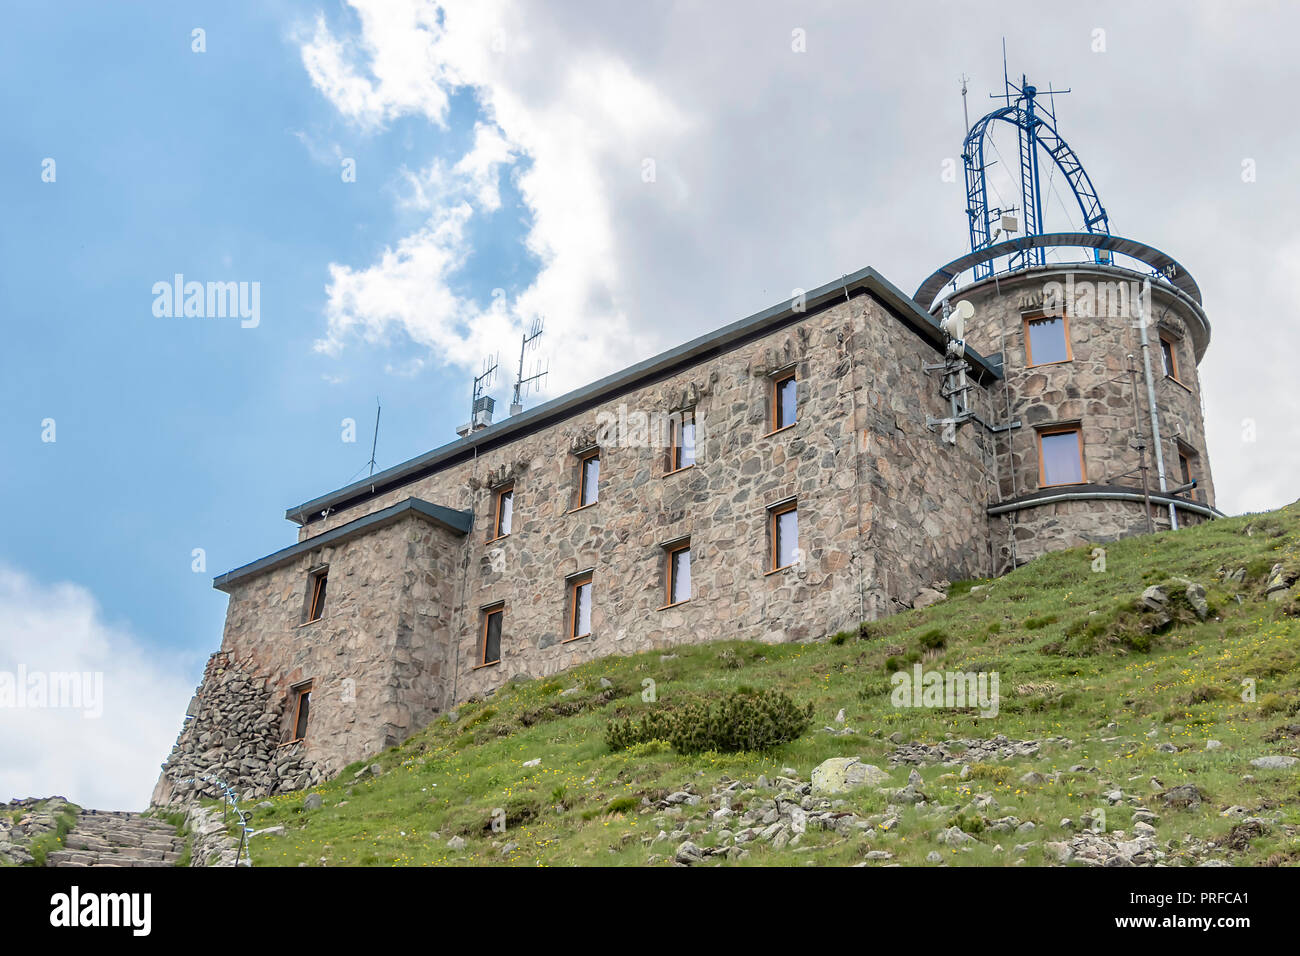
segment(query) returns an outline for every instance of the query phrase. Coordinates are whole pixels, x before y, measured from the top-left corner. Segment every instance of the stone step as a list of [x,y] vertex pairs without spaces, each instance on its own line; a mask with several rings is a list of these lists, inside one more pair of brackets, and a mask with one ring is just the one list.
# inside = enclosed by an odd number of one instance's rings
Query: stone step
[[138,866],[171,866],[181,858],[185,841],[176,833],[176,828],[164,821],[129,812],[105,812],[85,811],[80,814],[73,828],[65,838],[63,848],[47,855],[46,865],[75,867]]

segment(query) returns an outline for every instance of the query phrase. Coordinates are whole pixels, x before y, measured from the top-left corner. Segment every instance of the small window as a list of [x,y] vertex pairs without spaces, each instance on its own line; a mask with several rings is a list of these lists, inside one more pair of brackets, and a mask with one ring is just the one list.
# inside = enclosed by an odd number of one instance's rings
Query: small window
[[1195,478],[1192,459],[1194,458],[1194,454],[1185,450],[1180,447],[1178,454],[1181,475],[1183,484],[1190,484]]
[[1161,335],[1160,342],[1164,375],[1177,381],[1179,381],[1176,344],[1169,338]]
[[592,598],[592,588],[593,576],[590,571],[569,579],[569,597],[570,613],[569,640],[589,636],[591,632]]
[[324,613],[327,591],[327,584],[328,568],[322,568],[312,572],[309,576],[307,614],[305,623],[311,623],[320,619]]
[[1025,320],[1025,328],[1027,355],[1027,362],[1029,366],[1053,364],[1071,361],[1072,357],[1069,342],[1068,320],[1061,316],[1051,316]]
[[498,605],[484,609],[481,653],[479,665],[498,663],[501,659],[500,652],[504,609],[504,605]]
[[289,742],[305,740],[308,724],[310,708],[311,682],[294,688],[292,692],[294,696],[292,732],[292,736]]
[[790,426],[796,423],[797,417],[797,380],[794,372],[790,371],[776,378],[773,385],[772,408],[772,430],[776,431]]
[[670,442],[668,468],[670,473],[695,465],[696,432],[695,410],[691,408],[674,414],[670,419]]
[[798,558],[798,520],[797,503],[792,502],[772,508],[770,514],[771,570],[778,570],[795,564]]
[[1046,486],[1083,483],[1085,479],[1081,431],[1077,428],[1039,432],[1040,474],[1040,486]]
[[513,510],[513,485],[508,485],[499,489],[496,493],[494,511],[494,539],[506,536],[511,533]]
[[579,496],[578,507],[583,507],[598,502],[599,492],[600,457],[599,451],[592,451],[582,456],[580,460],[579,473]]
[[691,572],[691,548],[688,540],[667,547],[667,605],[679,604],[689,600],[692,595]]

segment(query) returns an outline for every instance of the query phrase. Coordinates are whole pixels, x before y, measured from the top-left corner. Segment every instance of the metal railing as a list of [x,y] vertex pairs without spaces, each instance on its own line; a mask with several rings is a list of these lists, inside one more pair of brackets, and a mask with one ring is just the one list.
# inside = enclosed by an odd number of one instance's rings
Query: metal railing
[[222,793],[223,809],[223,824],[229,825],[229,813],[232,809],[239,820],[240,838],[234,865],[238,868],[243,853],[247,846],[252,829],[248,824],[248,818],[246,814],[238,805],[238,797],[233,787],[220,778],[210,774],[200,774],[195,777],[189,778],[181,782],[193,782],[210,784],[218,789]]

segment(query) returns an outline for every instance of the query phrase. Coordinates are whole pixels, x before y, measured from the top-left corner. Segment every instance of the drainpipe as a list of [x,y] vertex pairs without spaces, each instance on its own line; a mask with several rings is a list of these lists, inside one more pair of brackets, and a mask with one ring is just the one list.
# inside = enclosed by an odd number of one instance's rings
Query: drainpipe
[[[1146,278],[1143,282],[1142,292],[1137,298],[1138,320],[1151,425],[1159,488],[1161,492],[1167,492],[1167,486],[1158,418],[1156,396],[1152,370],[1145,303],[1150,301],[1150,280]],[[1171,502],[1168,506],[1171,530],[1178,530],[1177,512],[1174,506]]]

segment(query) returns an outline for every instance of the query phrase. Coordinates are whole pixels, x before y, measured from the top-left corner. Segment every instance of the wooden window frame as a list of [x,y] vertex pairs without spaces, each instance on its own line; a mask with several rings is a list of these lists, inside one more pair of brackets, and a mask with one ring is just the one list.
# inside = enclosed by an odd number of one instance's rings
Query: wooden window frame
[[[1036,440],[1039,464],[1039,488],[1064,487],[1087,484],[1086,462],[1084,448],[1083,430],[1081,424],[1055,426],[1039,429],[1036,433]],[[1071,433],[1076,435],[1079,459],[1079,467],[1080,479],[1077,481],[1046,483],[1045,466],[1042,439],[1046,436]]]
[[[778,524],[780,516],[795,511],[797,522],[798,503],[797,498],[768,507],[768,533],[770,541],[769,562],[769,570],[765,573],[774,574],[794,566],[797,560],[785,565],[779,565],[779,535]],[[797,534],[795,548],[798,551]]]
[[590,630],[582,634],[575,633],[578,626],[578,591],[584,585],[590,586],[590,600],[594,614],[594,570],[588,570],[571,576],[566,580],[569,609],[568,636],[562,643],[567,643],[589,637],[594,633]]
[[691,579],[691,594],[682,600],[674,601],[675,568],[674,559],[679,552],[691,550],[691,541],[689,537],[664,546],[664,550],[666,562],[665,577],[665,602],[660,609],[670,608],[689,602],[694,596],[694,580],[692,572]]
[[[505,604],[503,601],[484,606],[481,610],[483,617],[483,624],[480,634],[480,647],[479,660],[475,667],[485,667],[500,664],[501,660],[501,651],[500,642],[504,635],[504,612]],[[494,660],[490,661],[486,659],[486,655],[488,647],[488,635],[491,619],[495,615],[501,615],[501,631],[498,638],[498,657]]]
[[697,406],[691,406],[671,413],[669,427],[669,443],[666,476],[694,467],[698,458],[698,442],[694,446],[693,453],[695,457],[689,464],[681,465],[681,453],[684,447],[680,439],[680,431],[686,422],[688,416],[691,425],[695,427],[695,434],[698,435],[698,427]]
[[598,473],[597,482],[596,497],[590,501],[585,501],[586,487],[586,469],[590,461],[596,460],[598,469],[601,459],[601,451],[598,447],[582,453],[578,456],[578,485],[577,504],[572,510],[579,510],[599,503],[600,496],[599,487],[600,478]]
[[[324,600],[328,595],[328,576],[329,566],[325,565],[309,570],[308,596],[304,625],[315,623],[324,618]],[[323,583],[325,594],[323,599],[321,596]],[[318,609],[318,597],[321,601]]]
[[[488,539],[488,543],[502,539],[510,535],[513,528],[515,483],[512,481],[497,487],[494,491],[492,518],[492,530],[493,536]],[[503,497],[508,494],[511,496],[511,529],[501,534],[500,528],[501,518],[501,505]]]
[[[1060,314],[1050,314],[1044,313],[1027,315],[1023,316],[1023,331],[1026,354],[1026,368],[1047,367],[1055,365],[1066,364],[1073,361],[1069,319],[1063,310]],[[1062,319],[1064,340],[1066,355],[1065,359],[1052,362],[1035,363],[1032,354],[1032,339],[1030,329],[1031,323],[1058,319]]]
[[[772,379],[770,397],[771,412],[769,420],[770,434],[774,434],[792,427],[798,423],[799,417],[797,389],[798,378],[796,368],[790,368],[774,375]],[[781,405],[780,400],[780,394],[781,386],[787,382],[794,382],[796,390],[795,401],[795,416],[793,421],[782,424],[780,418]]]
[[[284,743],[291,744],[306,740],[306,728],[301,736],[297,736],[298,725],[301,714],[302,701],[305,695],[309,700],[314,682],[310,680],[291,686],[290,691],[294,696],[294,702],[293,717],[289,727],[289,739]],[[308,722],[310,719],[310,708],[308,714]]]
[[[1159,333],[1158,337],[1161,347],[1161,358],[1164,369],[1164,376],[1182,385],[1179,373],[1177,350],[1177,339],[1165,333]],[[1167,345],[1169,360],[1167,367],[1164,358],[1164,350]]]

